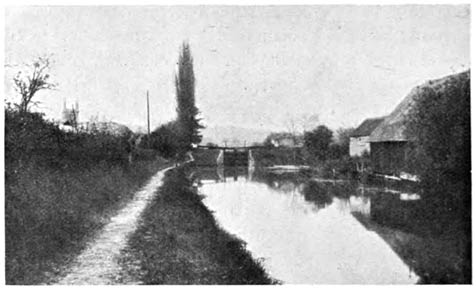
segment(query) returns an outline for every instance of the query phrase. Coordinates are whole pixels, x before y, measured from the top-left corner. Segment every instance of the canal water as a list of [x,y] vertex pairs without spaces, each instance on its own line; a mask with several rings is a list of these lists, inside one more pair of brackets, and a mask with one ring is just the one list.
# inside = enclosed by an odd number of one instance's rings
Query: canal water
[[[384,210],[386,205],[410,204],[418,201],[418,196],[390,191],[383,194],[390,197],[382,202],[382,198],[375,199],[375,188],[367,188],[357,183],[312,178],[294,173],[267,173],[242,170],[202,169],[197,171],[199,191],[205,197],[203,202],[213,213],[218,222],[225,230],[243,240],[255,259],[259,260],[271,277],[287,284],[416,284],[419,279],[410,266],[399,256],[391,245],[397,243],[393,239],[403,239],[406,235],[398,231],[381,233],[378,224],[371,219],[379,216],[379,211]],[[406,218],[405,214],[398,214],[399,219]]]

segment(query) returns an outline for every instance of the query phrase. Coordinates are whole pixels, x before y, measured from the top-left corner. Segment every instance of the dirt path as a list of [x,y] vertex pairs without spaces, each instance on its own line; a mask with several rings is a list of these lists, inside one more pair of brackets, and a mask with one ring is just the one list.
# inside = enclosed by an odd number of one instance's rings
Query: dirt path
[[129,235],[135,231],[139,219],[142,212],[153,197],[159,186],[161,186],[164,174],[169,168],[160,171],[152,177],[148,184],[135,194],[134,199],[116,214],[111,220],[97,235],[91,243],[87,245],[86,249],[77,257],[66,276],[60,280],[55,284],[62,285],[93,285],[116,284],[118,283],[117,277],[119,276],[120,266],[116,263],[122,249],[126,246]]

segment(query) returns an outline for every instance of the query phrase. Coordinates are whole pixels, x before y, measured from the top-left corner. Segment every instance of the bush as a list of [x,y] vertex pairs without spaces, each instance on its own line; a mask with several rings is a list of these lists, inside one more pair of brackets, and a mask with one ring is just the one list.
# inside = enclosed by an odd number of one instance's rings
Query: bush
[[149,160],[129,165],[127,161],[127,138],[105,133],[92,134],[64,132],[54,124],[44,120],[42,115],[37,113],[21,113],[9,109],[5,110],[5,219],[6,277],[7,284],[37,284],[46,281],[45,272],[57,272],[59,264],[64,263],[84,246],[85,238],[106,223],[108,215],[116,210],[121,203],[131,197],[136,190],[159,168],[160,164]]
[[339,159],[335,159],[324,161],[320,166],[321,176],[328,178],[336,177],[334,178],[356,178],[357,174],[355,164],[352,159],[348,156]]
[[[419,176],[426,189],[428,198],[465,198],[470,205],[471,161],[470,100],[470,71],[458,74],[454,75],[422,87],[416,92],[415,103],[406,118],[406,134],[411,141],[411,148],[408,166],[410,171],[414,171]],[[460,191],[447,190],[459,182],[464,188]]]
[[308,154],[312,157],[316,157],[319,161],[327,160],[329,152],[329,147],[332,141],[333,133],[330,129],[323,125],[321,125],[312,131],[304,133],[304,145]]
[[151,134],[151,145],[153,149],[157,150],[160,155],[166,158],[170,158],[174,157],[179,153],[180,149],[180,141],[178,133],[177,134],[178,128],[176,122],[170,122],[161,126],[155,130]]
[[85,168],[103,161],[110,162],[117,164],[125,164],[127,161],[128,147],[128,136],[118,136],[105,132],[99,132],[94,134],[69,132],[62,131],[56,124],[47,121],[43,119],[43,115],[38,113],[21,113],[17,111],[7,109],[5,112],[5,160],[6,164],[10,164],[34,161],[40,166],[52,166],[58,168],[81,167]]

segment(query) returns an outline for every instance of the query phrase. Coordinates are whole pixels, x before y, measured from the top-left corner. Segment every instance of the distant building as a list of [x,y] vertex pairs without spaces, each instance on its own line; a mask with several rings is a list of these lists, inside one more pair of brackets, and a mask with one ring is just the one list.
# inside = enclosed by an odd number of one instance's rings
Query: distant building
[[379,118],[370,118],[365,120],[354,130],[350,136],[349,149],[349,153],[351,157],[362,156],[366,152],[370,153],[370,147],[369,138],[370,134],[374,131],[377,126],[381,124],[384,119],[384,116]]
[[79,109],[78,102],[75,103],[75,107],[71,107],[69,110],[66,106],[66,101],[64,101],[61,124],[69,126],[75,127],[79,121]]
[[469,71],[449,76],[436,80],[430,81],[420,86],[415,87],[411,91],[385,120],[373,131],[369,138],[370,146],[371,161],[373,170],[377,173],[396,176],[403,178],[415,178],[415,176],[411,176],[407,170],[406,165],[408,158],[409,148],[408,143],[410,141],[405,134],[405,119],[412,107],[418,99],[424,89],[429,88],[437,91],[444,90],[455,80],[466,79],[470,80]]
[[301,135],[294,135],[290,133],[271,133],[264,142],[270,144],[275,147],[286,147],[290,148],[295,147],[302,147],[304,142],[303,136]]
[[110,134],[116,136],[127,136],[132,134],[132,132],[127,126],[114,122],[111,121],[107,122],[86,122],[78,123],[78,130],[82,132],[91,133],[105,133]]
[[105,133],[117,136],[128,136],[132,134],[132,132],[127,126],[117,123],[111,121],[107,122],[103,121],[103,122],[92,121],[88,122],[79,122],[79,106],[77,101],[75,104],[75,106],[68,109],[65,100],[63,107],[62,115],[62,119],[58,122],[59,128],[65,131],[73,131],[85,133]]

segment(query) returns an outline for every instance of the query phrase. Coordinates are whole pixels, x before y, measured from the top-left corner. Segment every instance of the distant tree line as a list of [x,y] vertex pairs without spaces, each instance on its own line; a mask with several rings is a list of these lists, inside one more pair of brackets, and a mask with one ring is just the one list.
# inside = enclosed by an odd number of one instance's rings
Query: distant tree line
[[263,142],[263,146],[274,147],[301,147],[305,150],[307,158],[319,161],[323,161],[333,159],[338,159],[348,155],[349,150],[350,135],[354,128],[340,128],[335,133],[325,125],[320,125],[310,131],[306,131],[301,135],[295,135],[289,132],[273,132],[268,135]]
[[[291,132],[274,132],[268,135],[262,144],[270,148],[275,148],[273,152],[261,153],[260,156],[265,159],[261,161],[267,165],[278,164],[290,164],[290,163],[311,165],[321,168],[325,175],[332,174],[333,171],[342,175],[347,175],[354,170],[354,165],[349,155],[349,148],[350,136],[355,128],[340,128],[334,132],[325,125],[319,125],[309,131],[304,130],[302,134],[295,134]],[[290,154],[291,149],[295,152]]]

